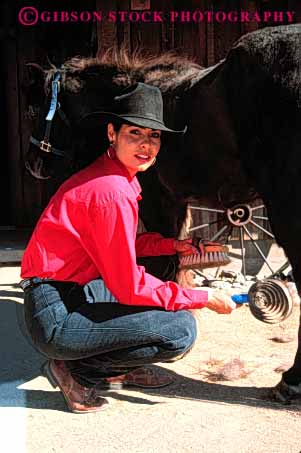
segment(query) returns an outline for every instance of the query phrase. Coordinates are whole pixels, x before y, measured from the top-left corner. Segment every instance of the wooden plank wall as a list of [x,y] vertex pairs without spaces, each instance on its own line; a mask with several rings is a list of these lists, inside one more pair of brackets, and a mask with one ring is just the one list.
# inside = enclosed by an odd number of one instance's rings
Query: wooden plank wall
[[[125,46],[131,50],[142,47],[150,53],[160,53],[167,50],[175,49],[191,57],[201,65],[207,66],[223,58],[234,41],[241,35],[256,28],[256,24],[241,24],[171,23],[167,21],[160,23],[122,23],[116,24],[103,21],[96,24],[80,24],[74,25],[44,24],[34,27],[22,27],[15,24],[16,40],[5,43],[3,54],[7,58],[8,68],[2,88],[6,93],[6,99],[9,105],[8,111],[19,112],[10,115],[8,129],[14,128],[14,134],[10,143],[9,157],[2,157],[2,164],[9,168],[11,190],[8,196],[13,214],[1,219],[2,224],[12,223],[18,227],[29,227],[33,226],[49,198],[56,188],[54,181],[36,181],[25,172],[23,159],[28,145],[28,140],[35,123],[35,114],[40,104],[30,96],[31,82],[28,78],[26,63],[35,62],[45,67],[49,64],[48,60],[55,64],[60,64],[65,58],[75,55],[89,56],[95,54],[97,50],[102,52],[113,46]],[[215,8],[226,10],[237,9],[237,0],[184,0],[150,0],[151,10],[189,10]],[[89,2],[89,6],[81,0],[66,0],[61,8],[52,0],[44,0],[39,7],[44,9],[85,10],[131,10],[131,0],[97,0]],[[258,8],[275,9],[281,3],[282,8],[286,0],[240,0],[241,8],[250,10]],[[12,0],[5,11],[10,16],[16,14],[16,8],[20,3],[16,0]],[[288,5],[296,7],[294,0],[287,0]],[[33,4],[30,0],[24,0],[23,4]]]

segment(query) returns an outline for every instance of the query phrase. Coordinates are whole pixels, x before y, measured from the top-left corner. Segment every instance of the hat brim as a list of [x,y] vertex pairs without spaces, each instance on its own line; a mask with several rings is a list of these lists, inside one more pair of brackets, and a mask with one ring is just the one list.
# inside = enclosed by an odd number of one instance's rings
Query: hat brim
[[94,112],[83,116],[80,121],[81,126],[85,128],[90,128],[99,126],[100,122],[108,123],[111,121],[117,120],[122,122],[131,124],[142,127],[156,130],[160,130],[164,132],[183,134],[187,131],[187,126],[182,130],[174,130],[167,127],[161,122],[153,119],[131,115],[121,115],[115,114],[111,112],[100,111],[98,112]]

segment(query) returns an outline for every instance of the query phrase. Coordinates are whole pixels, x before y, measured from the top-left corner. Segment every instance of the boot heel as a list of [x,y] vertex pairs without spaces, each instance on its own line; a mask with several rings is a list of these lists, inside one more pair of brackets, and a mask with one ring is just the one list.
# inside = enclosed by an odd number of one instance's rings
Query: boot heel
[[58,386],[58,385],[54,376],[52,372],[48,361],[42,365],[41,370],[42,374],[46,377],[53,388],[57,388]]

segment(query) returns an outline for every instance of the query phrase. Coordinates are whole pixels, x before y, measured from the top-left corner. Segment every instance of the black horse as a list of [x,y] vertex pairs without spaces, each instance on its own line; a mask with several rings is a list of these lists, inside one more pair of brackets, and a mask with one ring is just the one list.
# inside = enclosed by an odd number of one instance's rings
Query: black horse
[[[140,81],[158,86],[163,93],[166,119],[171,128],[179,129],[187,125],[187,133],[180,139],[169,138],[165,141],[155,168],[141,176],[144,198],[141,214],[147,229],[161,232],[166,235],[175,234],[184,218],[185,204],[190,197],[198,198],[202,204],[217,208],[229,206],[239,202],[248,202],[259,195],[266,205],[271,226],[278,242],[284,249],[292,265],[297,286],[301,291],[301,217],[298,200],[301,195],[301,160],[299,156],[301,144],[301,24],[265,29],[243,36],[229,52],[225,60],[206,70],[196,64],[171,54],[162,55],[158,58],[143,59],[138,56],[128,57],[124,52],[107,54],[95,59],[71,59],[60,68],[61,84],[60,103],[69,122],[69,127],[57,114],[53,126],[53,136],[49,137],[52,145],[65,151],[68,157],[64,159],[46,154],[32,144],[27,155],[27,166],[35,176],[42,177],[74,171],[93,160],[106,146],[100,126],[96,130],[93,125],[93,115],[85,116],[98,110],[109,110],[112,98],[128,86]],[[293,367],[284,374],[284,381],[291,386],[301,384],[301,329],[298,350]],[[47,94],[57,69],[46,71],[45,85]],[[43,132],[39,126],[36,139],[41,140]],[[44,118],[40,123],[45,127]]]

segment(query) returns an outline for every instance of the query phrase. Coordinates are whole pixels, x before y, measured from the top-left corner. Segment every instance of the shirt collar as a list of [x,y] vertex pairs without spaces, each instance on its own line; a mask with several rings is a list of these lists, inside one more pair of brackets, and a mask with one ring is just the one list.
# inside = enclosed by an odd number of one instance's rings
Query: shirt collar
[[135,199],[139,200],[142,198],[140,194],[142,190],[139,182],[136,176],[132,177],[126,168],[118,158],[110,159],[106,153],[101,156],[102,158],[103,156],[103,161],[106,167],[111,171],[126,177],[134,193]]

